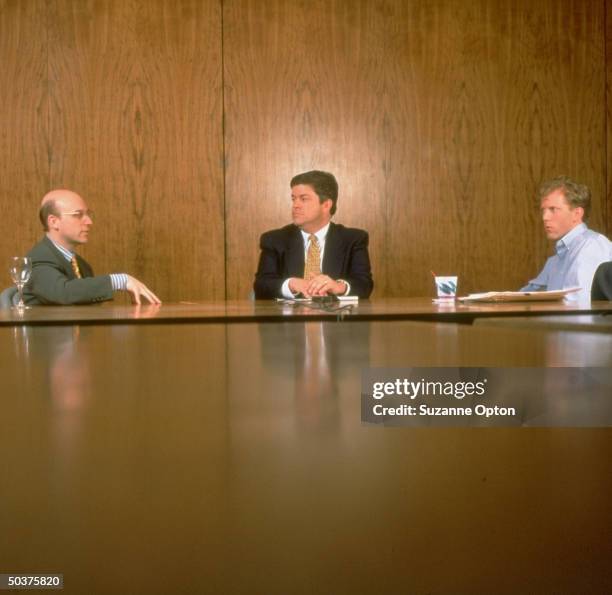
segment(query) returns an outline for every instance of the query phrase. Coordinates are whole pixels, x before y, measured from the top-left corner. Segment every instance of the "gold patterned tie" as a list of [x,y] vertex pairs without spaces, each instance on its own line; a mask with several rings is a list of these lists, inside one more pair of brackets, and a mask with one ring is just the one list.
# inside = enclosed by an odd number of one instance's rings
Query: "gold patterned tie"
[[75,275],[78,279],[81,279],[82,277],[78,264],[78,263],[75,256],[73,256],[71,260],[71,263],[72,269]]
[[321,273],[320,252],[320,246],[317,238],[313,233],[309,237],[309,244],[304,271],[304,279],[308,280]]

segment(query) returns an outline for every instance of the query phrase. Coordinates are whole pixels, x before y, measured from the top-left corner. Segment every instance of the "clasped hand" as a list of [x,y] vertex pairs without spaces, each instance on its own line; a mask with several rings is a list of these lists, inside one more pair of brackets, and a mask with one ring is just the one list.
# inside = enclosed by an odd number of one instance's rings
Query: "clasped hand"
[[320,274],[308,280],[299,278],[292,278],[289,283],[289,289],[295,294],[301,293],[306,297],[333,295],[342,295],[346,290],[346,285],[342,282],[335,281],[325,274]]

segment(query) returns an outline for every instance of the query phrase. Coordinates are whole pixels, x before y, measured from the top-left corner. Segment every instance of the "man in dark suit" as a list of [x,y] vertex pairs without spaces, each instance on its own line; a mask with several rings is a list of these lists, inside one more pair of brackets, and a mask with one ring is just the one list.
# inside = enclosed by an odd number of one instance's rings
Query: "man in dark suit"
[[92,224],[92,213],[79,195],[69,190],[62,189],[49,192],[42,200],[39,216],[46,235],[41,241],[31,249],[27,256],[32,259],[32,275],[24,291],[24,301],[29,305],[48,304],[86,304],[113,299],[113,292],[122,290],[131,293],[134,302],[139,305],[142,297],[151,303],[160,304],[160,299],[142,283],[133,277],[124,273],[94,276],[91,266],[74,251],[78,246],[87,242]]
[[331,217],[335,214],[338,195],[338,183],[332,174],[320,171],[311,171],[295,176],[291,181],[292,218],[293,224],[264,233],[260,240],[261,253],[254,285],[255,297],[259,299],[290,298],[301,295],[307,297],[329,295],[354,295],[364,298],[368,298],[373,288],[368,248],[368,234],[364,230],[348,228],[331,222]]

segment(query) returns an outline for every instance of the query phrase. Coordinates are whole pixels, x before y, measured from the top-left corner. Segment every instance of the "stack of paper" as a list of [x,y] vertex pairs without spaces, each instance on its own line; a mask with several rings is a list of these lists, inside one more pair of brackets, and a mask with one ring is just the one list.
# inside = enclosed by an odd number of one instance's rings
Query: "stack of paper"
[[580,286],[560,290],[542,291],[530,291],[526,292],[518,291],[507,291],[501,292],[495,291],[483,293],[479,293],[471,294],[467,296],[458,298],[461,301],[499,302],[532,301],[548,301],[561,300],[567,295],[581,290]]

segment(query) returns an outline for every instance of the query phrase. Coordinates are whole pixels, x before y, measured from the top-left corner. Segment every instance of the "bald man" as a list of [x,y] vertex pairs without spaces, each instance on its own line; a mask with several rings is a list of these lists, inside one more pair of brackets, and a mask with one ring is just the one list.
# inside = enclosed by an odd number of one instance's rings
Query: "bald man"
[[26,254],[32,259],[33,269],[31,278],[24,290],[24,301],[29,305],[48,304],[58,304],[65,305],[94,303],[113,299],[114,291],[129,291],[135,304],[140,304],[143,298],[152,304],[160,304],[160,299],[140,281],[124,273],[94,276],[91,266],[75,252],[78,246],[87,242],[92,224],[92,213],[82,197],[70,190],[58,189],[47,193],[42,200],[39,215],[46,236]]

